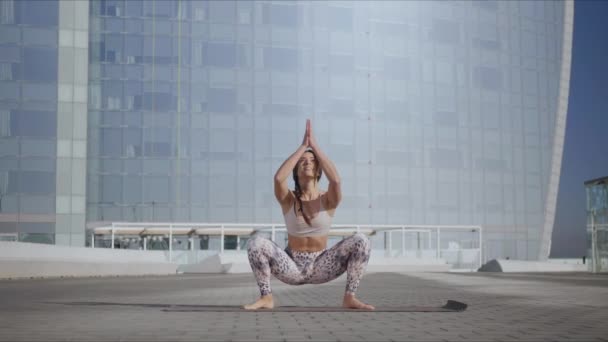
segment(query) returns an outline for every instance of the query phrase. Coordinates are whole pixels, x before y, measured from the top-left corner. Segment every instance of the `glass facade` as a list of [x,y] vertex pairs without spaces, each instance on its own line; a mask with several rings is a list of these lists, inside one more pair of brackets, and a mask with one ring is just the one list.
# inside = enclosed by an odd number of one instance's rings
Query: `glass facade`
[[[483,225],[485,258],[537,259],[546,234],[546,213],[554,210],[550,194],[558,183],[549,179],[561,162],[559,99],[564,89],[564,55],[569,66],[570,41],[565,41],[565,28],[572,24],[567,2],[543,1],[263,1],[92,0],[88,2],[88,76],[86,150],[86,221],[256,222],[269,223],[284,220],[273,196],[272,176],[283,161],[298,147],[307,118],[311,118],[320,145],[337,166],[343,182],[343,199],[334,223],[449,225]],[[54,207],[53,185],[44,186],[45,179],[53,178],[54,164],[28,169],[23,162],[26,157],[51,164],[55,158],[53,141],[55,114],[40,114],[51,107],[40,104],[57,101],[56,74],[35,60],[57,61],[57,17],[36,18],[37,13],[57,12],[57,1],[2,1],[1,6],[2,143],[3,206],[13,213],[24,212],[19,203],[25,195],[38,211]],[[56,29],[38,28],[55,39],[43,39],[43,34],[25,34],[34,21]],[[46,125],[20,125],[33,117],[48,121]],[[28,187],[50,192],[48,203],[44,194],[28,194]],[[18,227],[3,227],[1,233]]]
[[56,156],[57,137],[58,21],[58,1],[18,1],[8,0],[0,2],[0,234],[6,239],[26,242],[55,243]]
[[596,273],[608,271],[608,177],[598,179],[585,182],[587,201],[587,216],[588,256],[592,259],[589,263],[589,271]]
[[558,97],[565,3],[548,1],[494,2],[394,2],[112,1],[92,1],[90,41],[89,161],[87,211],[89,220],[244,222],[281,222],[282,217],[272,193],[272,176],[281,162],[296,149],[307,117],[311,117],[321,145],[336,164],[343,180],[343,201],[335,219],[338,223],[477,224],[485,226],[486,257],[537,258],[544,215]]

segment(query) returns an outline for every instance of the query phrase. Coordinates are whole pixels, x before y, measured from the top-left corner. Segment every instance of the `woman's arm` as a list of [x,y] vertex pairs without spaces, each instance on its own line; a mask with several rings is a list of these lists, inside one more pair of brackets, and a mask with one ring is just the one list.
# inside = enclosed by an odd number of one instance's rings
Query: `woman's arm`
[[286,160],[282,164],[277,171],[274,177],[274,188],[275,196],[280,204],[283,205],[289,204],[290,197],[289,196],[290,192],[287,184],[287,180],[300,158],[306,150],[309,145],[309,126],[310,128],[309,120],[307,120],[306,132],[305,132],[303,141],[299,148]]
[[333,209],[337,207],[341,200],[342,195],[341,194],[340,178],[336,168],[332,161],[327,157],[319,147],[314,136],[311,128],[308,129],[310,147],[315,153],[318,159],[320,167],[328,179],[329,183],[327,194],[327,203],[329,207],[328,209]]

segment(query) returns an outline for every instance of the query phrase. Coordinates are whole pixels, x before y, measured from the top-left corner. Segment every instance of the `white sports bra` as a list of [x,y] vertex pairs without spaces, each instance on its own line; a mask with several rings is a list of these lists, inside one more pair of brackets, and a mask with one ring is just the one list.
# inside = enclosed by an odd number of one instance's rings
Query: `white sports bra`
[[[323,206],[323,202],[320,195],[319,199],[320,203],[320,211],[311,221],[311,225],[309,226],[302,216],[296,216],[295,210],[291,209],[284,215],[285,223],[288,234],[295,237],[302,237],[323,236],[328,234],[331,224],[332,218]],[[296,204],[294,200],[294,209]]]

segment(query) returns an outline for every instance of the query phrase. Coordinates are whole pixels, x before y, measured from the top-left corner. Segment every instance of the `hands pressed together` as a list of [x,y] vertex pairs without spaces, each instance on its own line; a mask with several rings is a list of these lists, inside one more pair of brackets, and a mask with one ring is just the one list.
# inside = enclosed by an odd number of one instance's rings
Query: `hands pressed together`
[[312,129],[310,119],[307,119],[305,132],[304,137],[302,142],[302,146],[309,147],[316,151],[317,148],[317,143],[312,131]]

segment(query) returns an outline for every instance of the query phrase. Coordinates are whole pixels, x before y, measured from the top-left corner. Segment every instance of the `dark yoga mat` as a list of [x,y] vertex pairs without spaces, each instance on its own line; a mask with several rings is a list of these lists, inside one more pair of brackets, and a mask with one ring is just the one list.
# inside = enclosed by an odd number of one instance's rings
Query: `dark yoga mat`
[[405,306],[377,307],[372,311],[367,310],[349,309],[337,306],[281,306],[270,309],[246,310],[239,306],[223,306],[201,305],[174,305],[161,310],[167,312],[458,312],[466,310],[467,304],[452,300],[448,300],[445,305],[436,307],[430,306]]
[[241,306],[219,305],[164,304],[126,303],[98,302],[54,302],[53,304],[75,305],[98,306],[121,306],[140,307],[159,308],[166,312],[460,312],[466,310],[467,304],[458,301],[448,300],[445,305],[436,307],[430,306],[400,306],[378,307],[373,311],[365,310],[349,309],[337,306],[281,306],[270,309],[246,310]]

